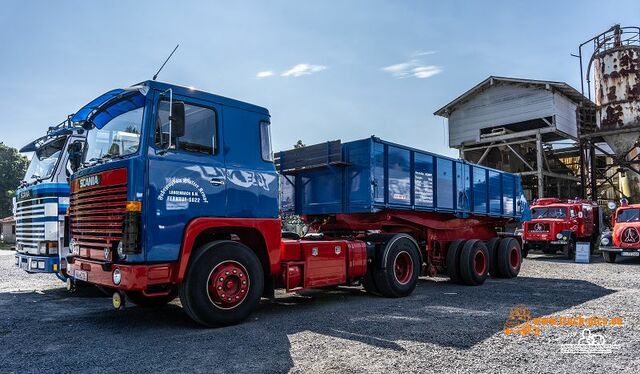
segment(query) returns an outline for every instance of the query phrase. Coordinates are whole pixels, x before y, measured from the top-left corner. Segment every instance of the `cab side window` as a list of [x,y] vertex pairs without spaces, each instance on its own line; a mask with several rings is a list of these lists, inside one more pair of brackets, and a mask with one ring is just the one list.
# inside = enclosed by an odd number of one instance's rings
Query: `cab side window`
[[[214,154],[216,149],[216,129],[217,123],[216,112],[209,108],[185,103],[185,126],[184,135],[171,139],[171,145],[170,149],[174,150],[198,153],[210,154]],[[169,141],[167,132],[169,128],[169,100],[160,100],[158,108],[158,115],[156,121],[156,127],[154,139],[155,143],[158,147],[166,147]]]

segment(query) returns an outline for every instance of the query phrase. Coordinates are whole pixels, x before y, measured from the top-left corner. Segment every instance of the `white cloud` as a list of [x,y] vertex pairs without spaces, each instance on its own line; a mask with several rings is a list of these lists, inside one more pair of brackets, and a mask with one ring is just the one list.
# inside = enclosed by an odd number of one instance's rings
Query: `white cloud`
[[260,71],[262,72],[258,72],[256,76],[258,78],[265,78],[270,77],[274,75],[273,71]]
[[289,76],[298,77],[303,75],[307,75],[325,70],[327,66],[319,65],[315,65],[303,63],[304,64],[298,64],[286,71],[281,74],[281,76],[285,77]]
[[419,51],[417,52],[412,56],[417,57],[422,56],[431,55],[439,53],[439,51],[435,50],[432,50],[428,51]]
[[418,60],[414,59],[409,61],[392,65],[382,68],[382,70],[389,73],[394,77],[399,79],[411,77],[420,78],[422,79],[431,77],[440,73],[444,70],[441,67],[433,65],[424,65]]
[[414,77],[419,78],[428,78],[438,74],[442,72],[442,70],[440,67],[432,65],[428,65],[430,66],[423,66],[417,67],[412,70],[413,74]]

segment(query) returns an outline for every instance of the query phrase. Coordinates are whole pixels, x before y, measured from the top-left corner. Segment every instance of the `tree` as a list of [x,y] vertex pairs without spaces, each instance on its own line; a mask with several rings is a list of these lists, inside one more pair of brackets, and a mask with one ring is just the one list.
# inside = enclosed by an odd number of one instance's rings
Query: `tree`
[[20,182],[23,178],[28,165],[28,159],[20,154],[16,149],[5,145],[4,143],[0,142],[0,218],[12,215],[12,198]]

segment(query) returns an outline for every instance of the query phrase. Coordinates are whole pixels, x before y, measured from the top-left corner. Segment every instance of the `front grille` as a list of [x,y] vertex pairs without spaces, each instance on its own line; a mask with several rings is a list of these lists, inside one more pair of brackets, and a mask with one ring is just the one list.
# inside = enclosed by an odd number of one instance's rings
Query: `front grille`
[[44,220],[45,214],[45,198],[37,198],[35,199],[21,201],[16,204],[16,211],[15,215],[16,223],[16,242],[18,251],[24,253],[37,254],[37,250],[38,242],[45,240],[45,224]]
[[537,222],[531,222],[527,223],[527,231],[537,233],[544,233],[549,232],[549,224]]
[[[123,221],[127,197],[126,170],[121,169],[101,175],[103,182],[98,185],[79,189],[77,182],[72,189],[70,203],[70,214],[71,236],[80,247],[89,251],[89,253],[81,254],[87,257],[96,257],[91,255],[92,250],[98,250],[102,253],[105,248],[113,248],[114,244],[122,239]],[[117,174],[113,177],[109,178],[107,174]]]

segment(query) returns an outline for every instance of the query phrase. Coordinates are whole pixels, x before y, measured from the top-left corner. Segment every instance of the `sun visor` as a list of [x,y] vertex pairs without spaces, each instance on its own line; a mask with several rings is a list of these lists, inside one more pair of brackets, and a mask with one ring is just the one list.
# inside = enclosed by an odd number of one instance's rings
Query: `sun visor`
[[148,92],[148,87],[144,85],[140,86],[133,86],[126,89],[114,89],[100,96],[84,106],[70,119],[75,123],[82,123],[85,127],[93,125],[97,128],[101,128],[112,119],[125,112],[144,106],[146,93]]

